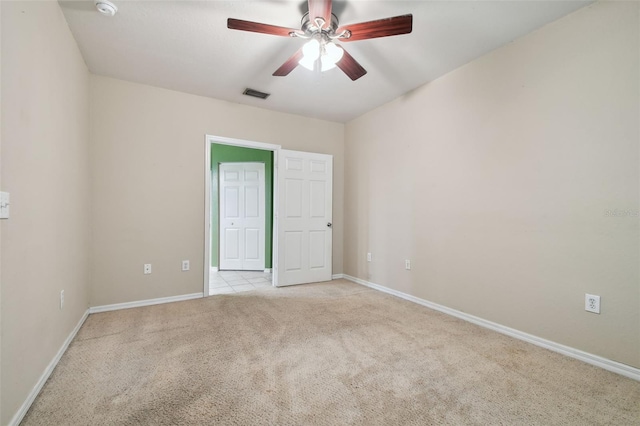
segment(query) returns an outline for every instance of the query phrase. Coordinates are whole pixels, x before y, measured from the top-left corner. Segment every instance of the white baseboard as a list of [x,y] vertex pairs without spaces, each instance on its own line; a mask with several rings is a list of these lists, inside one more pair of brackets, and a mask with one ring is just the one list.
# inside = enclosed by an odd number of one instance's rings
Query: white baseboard
[[87,309],[76,326],[69,335],[55,356],[49,364],[33,388],[20,408],[9,422],[8,426],[18,426],[23,419],[29,409],[39,393],[63,355],[90,313],[88,309]]
[[341,279],[345,277],[345,275],[343,274],[333,274],[332,277],[332,279]]
[[[218,272],[219,268],[217,267],[211,267],[210,270],[210,272]],[[264,268],[264,273],[271,273],[272,268]]]
[[97,306],[89,308],[89,314],[118,310],[138,307],[154,305],[195,299],[204,297],[201,291],[200,293],[196,293],[160,298],[129,302],[107,305]]
[[635,380],[640,381],[640,369],[580,350],[551,341],[496,323],[419,298],[384,286],[366,281],[343,273],[343,278],[347,279],[351,281],[401,298],[461,319],[492,330],[515,338],[587,363],[621,375]]

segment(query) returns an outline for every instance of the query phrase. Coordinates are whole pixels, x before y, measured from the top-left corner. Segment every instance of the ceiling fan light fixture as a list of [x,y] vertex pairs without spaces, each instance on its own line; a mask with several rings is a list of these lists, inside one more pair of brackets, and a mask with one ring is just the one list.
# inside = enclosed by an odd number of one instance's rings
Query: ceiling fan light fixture
[[330,70],[336,67],[337,62],[341,60],[344,53],[343,49],[332,42],[327,42],[324,47],[322,56],[321,57],[321,70],[322,72]]
[[306,59],[314,61],[320,57],[320,44],[318,40],[314,38],[308,42],[303,46],[303,53],[304,59]]
[[307,69],[313,71],[315,66],[315,63],[320,56],[321,52],[321,46],[319,41],[316,38],[312,39],[303,46],[302,51],[303,56],[298,63]]
[[341,60],[342,57],[344,53],[343,49],[332,42],[328,42],[325,47],[326,56],[331,60],[334,64]]
[[317,59],[312,59],[304,57],[297,63],[305,68],[311,71],[313,71],[315,66],[315,61],[316,63]]
[[322,72],[330,70],[336,67],[336,62],[334,62],[326,55],[321,57],[321,70]]
[[342,58],[344,52],[343,49],[332,42],[324,40],[320,41],[314,38],[305,44],[302,49],[303,57],[298,63],[307,69],[313,71],[317,60],[320,59],[320,68],[322,72],[327,71],[336,67],[336,63]]

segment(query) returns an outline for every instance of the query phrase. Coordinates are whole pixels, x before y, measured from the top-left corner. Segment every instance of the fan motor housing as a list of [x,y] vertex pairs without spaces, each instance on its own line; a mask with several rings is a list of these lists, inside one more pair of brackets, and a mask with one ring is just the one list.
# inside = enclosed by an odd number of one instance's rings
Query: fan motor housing
[[[309,11],[303,15],[301,22],[301,29],[307,36],[311,36],[316,33],[320,32],[315,22],[312,22],[309,16]],[[328,27],[321,30],[321,32],[329,36],[333,36],[338,27],[339,22],[337,16],[332,13],[331,16],[331,21]]]

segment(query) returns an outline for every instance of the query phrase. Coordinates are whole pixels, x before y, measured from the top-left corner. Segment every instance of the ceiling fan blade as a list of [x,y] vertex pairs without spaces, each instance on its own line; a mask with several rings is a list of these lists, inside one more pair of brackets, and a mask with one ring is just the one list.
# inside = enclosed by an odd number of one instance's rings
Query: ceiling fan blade
[[315,18],[322,18],[325,24],[324,24],[323,28],[327,28],[331,24],[332,2],[331,0],[308,0],[309,12],[309,19],[313,23]]
[[412,14],[408,14],[399,16],[349,25],[340,27],[336,30],[336,34],[340,34],[344,31],[348,31],[351,33],[350,37],[340,38],[340,42],[345,42],[363,40],[367,39],[407,34],[412,32]]
[[344,51],[343,55],[340,61],[336,62],[336,66],[340,68],[350,79],[354,81],[365,75],[367,72],[347,51],[343,49]]
[[273,74],[273,76],[286,76],[294,69],[298,66],[300,60],[303,57],[302,48],[297,51],[278,68]]
[[293,33],[299,32],[299,30],[255,22],[229,18],[226,26],[230,29],[246,31],[288,37]]

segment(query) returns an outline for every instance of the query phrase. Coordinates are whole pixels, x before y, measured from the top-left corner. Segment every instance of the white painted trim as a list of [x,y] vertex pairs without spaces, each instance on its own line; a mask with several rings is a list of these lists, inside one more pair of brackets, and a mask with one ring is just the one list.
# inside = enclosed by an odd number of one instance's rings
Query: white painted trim
[[[273,199],[272,206],[273,214],[272,245],[272,269],[277,261],[276,253],[278,248],[277,233],[277,209],[278,203],[276,202],[278,194],[277,175],[277,153],[281,149],[281,145],[258,142],[232,138],[210,135],[205,135],[205,171],[204,169],[205,181],[204,244],[204,252],[203,293],[204,297],[209,297],[210,259],[211,230],[210,232],[211,202],[210,198],[211,188],[211,143],[230,145],[272,151],[274,152],[273,171],[273,190],[272,195]],[[272,276],[272,285],[277,285],[277,275],[275,272]]]
[[55,356],[46,368],[20,408],[9,422],[8,426],[18,426],[23,419],[29,409],[44,385],[55,368],[63,355],[85,321],[90,313],[88,308],[84,313],[79,321],[67,338]]
[[98,306],[89,308],[89,314],[118,310],[147,306],[195,299],[204,297],[204,293],[192,293],[183,295],[159,298],[151,299],[129,302],[107,305]]
[[461,319],[480,326],[564,355],[624,376],[635,380],[640,381],[640,369],[580,350],[567,346],[533,335],[490,321],[432,302],[377,284],[348,275],[344,273],[344,278],[361,285],[386,293],[390,294],[426,307]]
[[210,272],[218,272],[218,267],[211,267],[210,270]]
[[269,268],[265,268],[264,271],[264,273],[271,273],[271,269]]
[[272,151],[276,151],[280,149],[282,145],[278,145],[266,143],[251,141],[239,139],[224,137],[210,135],[206,135],[206,140],[209,145],[213,143],[220,144],[230,145],[266,150]]
[[332,277],[332,279],[340,279],[345,278],[345,275],[343,274],[333,274]]
[[271,282],[272,286],[277,287],[278,285],[278,263],[279,259],[278,256],[279,244],[278,233],[279,235],[278,226],[279,196],[279,187],[278,183],[279,177],[279,165],[278,161],[280,146],[278,149],[273,151],[273,171],[272,178],[273,185],[272,198],[273,196],[272,205],[273,210],[272,221],[272,255]]
[[211,206],[211,162],[211,143],[208,135],[205,135],[205,159],[204,163],[205,187],[205,191],[204,196],[205,200],[204,229],[204,241],[203,284],[203,294],[206,298],[209,294],[209,285],[211,269],[211,255],[210,251],[211,241],[211,232],[210,225],[211,218],[210,214]]

